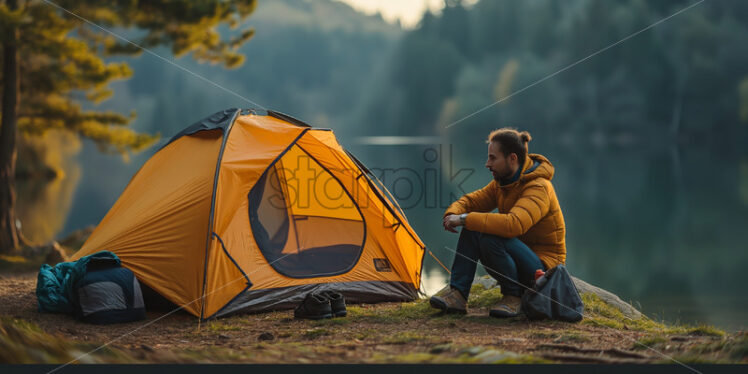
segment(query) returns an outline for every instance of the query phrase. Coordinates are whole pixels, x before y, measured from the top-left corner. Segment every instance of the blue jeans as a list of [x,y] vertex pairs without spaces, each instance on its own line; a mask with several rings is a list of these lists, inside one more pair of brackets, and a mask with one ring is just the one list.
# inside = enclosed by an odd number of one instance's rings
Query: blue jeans
[[531,287],[534,279],[534,274],[537,269],[545,269],[542,263],[535,253],[525,244],[517,238],[505,238],[493,235],[472,231],[463,227],[457,245],[457,249],[451,272],[450,285],[460,291],[464,297],[468,298],[479,260],[489,274],[496,279],[501,287],[502,294],[507,295],[521,296],[525,288],[516,283]]

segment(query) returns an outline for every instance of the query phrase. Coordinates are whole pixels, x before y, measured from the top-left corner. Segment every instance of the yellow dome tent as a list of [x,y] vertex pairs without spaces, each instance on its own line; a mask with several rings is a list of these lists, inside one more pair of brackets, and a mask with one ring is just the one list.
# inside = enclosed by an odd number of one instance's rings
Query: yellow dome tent
[[254,312],[292,308],[311,290],[330,289],[343,293],[349,302],[409,301],[417,296],[425,247],[385,188],[356,158],[341,147],[331,130],[315,128],[284,114],[272,111],[228,109],[215,114],[184,129],[148,160],[134,176],[120,197],[73,259],[104,250],[115,252],[140,281],[170,301],[204,320],[242,311]]

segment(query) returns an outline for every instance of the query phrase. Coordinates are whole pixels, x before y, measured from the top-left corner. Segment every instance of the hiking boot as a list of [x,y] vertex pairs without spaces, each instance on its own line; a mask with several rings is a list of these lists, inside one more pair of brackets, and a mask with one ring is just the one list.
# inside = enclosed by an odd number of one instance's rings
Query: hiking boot
[[342,294],[338,292],[327,290],[329,291],[322,291],[321,294],[329,300],[332,312],[335,317],[343,317],[347,315],[345,300]]
[[448,285],[430,298],[430,305],[447,313],[457,313],[466,314],[466,300],[458,290]]
[[316,320],[330,318],[333,316],[329,299],[323,295],[316,293],[309,292],[299,306],[294,309],[294,318],[299,318]]
[[491,317],[504,318],[518,317],[521,313],[521,298],[517,296],[509,295],[504,295],[500,303],[491,308],[489,314]]

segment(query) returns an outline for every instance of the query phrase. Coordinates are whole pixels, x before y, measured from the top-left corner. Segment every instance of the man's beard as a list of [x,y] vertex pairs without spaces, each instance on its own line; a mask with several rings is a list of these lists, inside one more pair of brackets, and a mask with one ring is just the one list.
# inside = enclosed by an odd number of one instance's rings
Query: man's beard
[[511,175],[511,170],[507,170],[504,175],[502,175],[497,171],[492,171],[492,175],[494,179],[496,182],[500,182],[502,179],[506,179],[510,177]]

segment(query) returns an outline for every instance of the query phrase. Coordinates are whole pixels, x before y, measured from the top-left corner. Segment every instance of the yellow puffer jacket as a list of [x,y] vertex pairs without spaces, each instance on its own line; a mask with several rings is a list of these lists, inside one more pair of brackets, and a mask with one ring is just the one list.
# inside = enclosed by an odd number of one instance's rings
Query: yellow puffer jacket
[[[517,237],[535,252],[547,269],[566,262],[565,223],[555,191],[550,181],[554,174],[554,167],[544,156],[537,154],[529,154],[523,164],[522,172],[518,180],[503,186],[494,180],[481,189],[465,195],[449,206],[444,215],[468,213],[464,226],[470,230],[510,238]],[[497,208],[499,213],[488,213]]]

